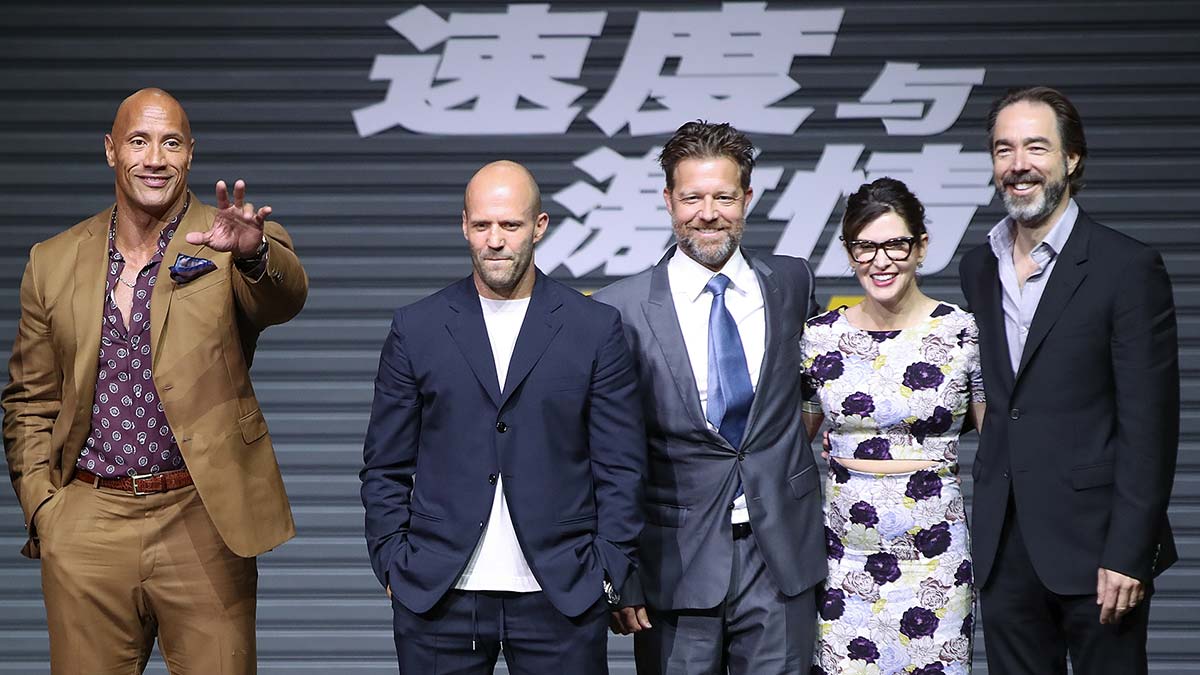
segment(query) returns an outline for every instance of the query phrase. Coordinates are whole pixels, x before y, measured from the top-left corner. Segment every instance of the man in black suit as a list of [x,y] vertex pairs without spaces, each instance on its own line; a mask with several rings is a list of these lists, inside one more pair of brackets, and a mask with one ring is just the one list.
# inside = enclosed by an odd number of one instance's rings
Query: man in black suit
[[805,260],[784,256],[757,256],[739,247],[751,194],[750,179],[755,154],[748,138],[729,125],[692,122],[681,127],[665,146],[660,160],[666,177],[664,197],[678,243],[655,267],[602,289],[594,297],[619,309],[637,366],[648,435],[645,528],[640,541],[641,573],[630,578],[614,621],[619,632],[635,632],[635,651],[639,675],[718,673],[769,675],[808,672],[815,638],[816,611],[813,587],[827,575],[820,479],[800,415],[800,336],[805,320],[817,311],[811,270]]
[[973,552],[981,598],[989,670],[1007,675],[1065,673],[1068,653],[1075,673],[1147,673],[1146,635],[1153,578],[1178,559],[1166,513],[1176,464],[1180,404],[1176,322],[1170,282],[1160,255],[1142,243],[1093,221],[1071,198],[1080,190],[1087,149],[1079,114],[1063,94],[1044,86],[1009,92],[992,106],[988,122],[995,181],[1009,215],[991,230],[988,242],[965,255],[960,270],[963,292],[978,321],[988,411],[974,468]]

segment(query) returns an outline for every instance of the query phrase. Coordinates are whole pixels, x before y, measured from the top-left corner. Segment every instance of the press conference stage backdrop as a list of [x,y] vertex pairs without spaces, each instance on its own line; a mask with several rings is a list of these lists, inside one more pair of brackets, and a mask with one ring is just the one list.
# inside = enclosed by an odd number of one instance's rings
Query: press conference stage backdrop
[[[1193,2],[969,2],[965,0],[805,2],[553,2],[549,3],[301,1],[217,2],[41,2],[5,7],[0,25],[0,347],[6,360],[19,315],[18,284],[31,245],[112,204],[114,189],[101,144],[120,99],[142,86],[161,86],[176,95],[188,111],[197,142],[191,184],[209,202],[214,181],[245,178],[252,202],[271,205],[293,236],[312,281],[308,304],[297,320],[264,333],[253,373],[296,513],[298,537],[260,559],[259,654],[263,673],[395,673],[389,606],[366,561],[357,476],[378,354],[392,311],[470,273],[459,225],[462,187],[480,164],[503,156],[526,163],[539,179],[553,225],[535,255],[540,268],[584,291],[651,266],[672,240],[655,153],[678,124],[696,118],[730,122],[751,134],[761,151],[745,245],[809,258],[817,268],[820,300],[858,292],[834,235],[844,195],[865,180],[888,174],[907,181],[929,208],[932,247],[923,284],[929,295],[961,303],[956,263],[1003,214],[993,191],[982,123],[990,100],[1014,85],[1047,84],[1063,89],[1082,110],[1091,152],[1081,204],[1092,216],[1162,250],[1176,290],[1183,375],[1183,430],[1171,514],[1184,558],[1156,584],[1149,646],[1155,673],[1200,673],[1200,217],[1200,4]],[[0,673],[47,673],[47,640],[37,564],[19,557],[23,519],[9,485],[0,485]],[[609,656],[614,673],[633,673],[630,639],[612,637]],[[974,437],[964,443],[963,469],[970,469]],[[976,672],[985,672],[982,641],[976,640]]]

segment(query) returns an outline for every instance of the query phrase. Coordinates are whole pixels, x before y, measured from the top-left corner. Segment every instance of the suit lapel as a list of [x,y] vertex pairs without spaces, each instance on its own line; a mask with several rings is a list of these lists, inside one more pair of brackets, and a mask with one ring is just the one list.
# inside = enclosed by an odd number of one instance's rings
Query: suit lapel
[[177,285],[171,277],[169,268],[180,253],[195,257],[199,256],[206,246],[187,244],[185,235],[189,232],[204,232],[212,226],[213,214],[201,204],[194,194],[189,192],[190,207],[167,246],[156,276],[155,287],[151,293],[150,313],[151,323],[152,367],[158,366],[165,332],[165,324]]
[[[748,447],[756,419],[763,405],[760,401],[769,399],[776,369],[773,357],[779,349],[781,340],[787,337],[782,335],[783,327],[782,297],[778,282],[769,266],[763,261],[743,249],[743,254],[754,271],[759,282],[763,298],[766,327],[766,334],[763,359],[760,368],[759,380],[755,389],[755,394],[748,417],[745,431],[741,446]],[[803,297],[808,298],[808,289],[805,289]]]
[[1080,211],[1076,224],[1055,265],[1034,315],[1022,354],[1015,381],[1019,381],[1030,360],[1060,316],[1064,308],[1087,275],[1087,244],[1090,232],[1090,220]]
[[990,253],[984,257],[982,268],[976,272],[982,282],[977,286],[983,290],[982,295],[971,308],[975,314],[981,335],[985,336],[991,346],[988,351],[998,359],[998,366],[995,370],[1001,374],[1006,391],[1011,392],[1013,385],[1013,375],[1003,312],[1002,288],[998,268],[998,262],[994,254]]
[[450,307],[457,314],[445,324],[450,336],[492,402],[499,410],[500,404],[500,393],[494,358],[483,317],[482,310],[472,277],[467,277],[456,284],[451,294]]
[[649,298],[642,304],[643,314],[662,352],[679,394],[684,408],[698,427],[707,430],[708,425],[704,417],[695,379],[674,304],[668,276],[668,263],[675,250],[674,246],[652,270]]
[[77,345],[74,378],[78,391],[79,407],[90,409],[93,402],[98,364],[102,317],[104,307],[107,272],[108,228],[111,217],[111,209],[91,219],[76,247],[76,255],[73,268],[74,284],[72,296],[74,333]]
[[499,405],[503,407],[540,359],[551,341],[561,328],[563,322],[554,313],[562,304],[561,300],[547,277],[538,270],[531,299],[514,348]]

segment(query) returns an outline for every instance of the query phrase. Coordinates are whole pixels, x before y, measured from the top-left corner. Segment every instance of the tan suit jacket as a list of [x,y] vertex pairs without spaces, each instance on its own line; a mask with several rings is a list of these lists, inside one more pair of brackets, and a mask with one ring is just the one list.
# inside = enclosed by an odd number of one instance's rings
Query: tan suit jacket
[[[290,539],[295,533],[290,508],[266,424],[252,387],[249,372],[258,336],[265,327],[286,322],[300,311],[307,296],[307,278],[287,233],[278,223],[267,222],[265,231],[270,243],[266,273],[256,282],[236,269],[230,255],[185,242],[185,233],[209,229],[216,210],[199,202],[193,193],[190,208],[167,248],[151,299],[152,376],[183,457],[211,519],[229,549],[243,558],[258,555]],[[74,477],[77,458],[89,432],[98,365],[111,207],[32,248],[20,289],[21,315],[9,365],[10,382],[3,392],[3,437],[10,475],[22,507],[30,538],[22,552],[33,559],[40,555],[33,515]],[[174,283],[167,268],[179,253],[212,260],[218,268],[182,285]]]

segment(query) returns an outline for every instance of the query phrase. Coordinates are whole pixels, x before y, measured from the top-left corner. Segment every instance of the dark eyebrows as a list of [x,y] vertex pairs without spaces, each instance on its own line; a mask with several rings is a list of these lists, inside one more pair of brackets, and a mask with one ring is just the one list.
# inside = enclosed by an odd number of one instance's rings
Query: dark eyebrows
[[[1022,145],[1040,144],[1053,145],[1053,143],[1049,138],[1040,136],[1032,136],[1022,139]],[[1012,142],[1006,139],[997,138],[993,141],[992,146],[994,148],[998,146],[1013,146]]]
[[478,219],[476,220],[470,220],[468,224],[472,227],[488,226],[495,222],[496,222],[502,226],[521,227],[525,225],[527,221],[519,220],[510,220],[492,221],[484,219]]

